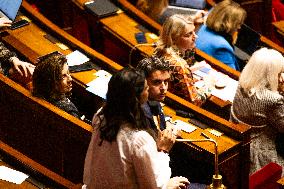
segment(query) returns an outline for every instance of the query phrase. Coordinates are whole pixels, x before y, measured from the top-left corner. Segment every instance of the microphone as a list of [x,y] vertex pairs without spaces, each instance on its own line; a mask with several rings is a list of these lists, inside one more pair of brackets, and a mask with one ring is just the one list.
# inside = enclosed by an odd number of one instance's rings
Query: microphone
[[140,43],[142,44],[137,44],[131,48],[129,55],[129,65],[131,65],[131,60],[133,51],[136,49],[138,49],[136,48],[142,46],[157,47],[157,43],[155,42],[153,43],[142,43],[144,44]]
[[215,158],[214,165],[215,169],[214,172],[215,172],[212,178],[212,182],[208,188],[209,189],[226,189],[226,188],[222,183],[222,177],[219,173],[218,166],[218,147],[217,142],[209,137],[204,133],[202,133],[200,134],[206,138],[207,139],[176,139],[177,142],[210,142],[214,144]]

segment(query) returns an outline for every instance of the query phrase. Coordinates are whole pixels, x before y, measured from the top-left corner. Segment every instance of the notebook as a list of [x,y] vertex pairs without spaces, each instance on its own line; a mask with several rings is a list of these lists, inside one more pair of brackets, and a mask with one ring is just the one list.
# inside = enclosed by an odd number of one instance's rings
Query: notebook
[[22,3],[22,0],[0,0],[0,17],[6,17],[12,21],[14,21],[16,17]]
[[93,0],[95,1],[86,2],[85,5],[87,9],[88,10],[97,17],[100,18],[101,18],[115,14],[118,10],[119,10],[117,6],[116,6],[108,0]]
[[244,24],[243,24],[238,34],[238,38],[237,41],[235,45],[235,55],[242,60],[248,60],[252,54],[256,51],[260,40],[261,35],[248,26]]

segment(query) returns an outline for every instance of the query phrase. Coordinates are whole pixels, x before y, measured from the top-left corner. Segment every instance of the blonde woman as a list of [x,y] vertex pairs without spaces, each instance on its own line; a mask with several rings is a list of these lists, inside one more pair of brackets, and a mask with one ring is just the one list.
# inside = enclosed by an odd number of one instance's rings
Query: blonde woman
[[240,70],[238,63],[234,54],[234,49],[233,45],[236,40],[236,33],[240,28],[244,21],[246,17],[246,13],[244,9],[237,3],[233,1],[229,0],[225,0],[217,4],[216,4],[212,11],[210,11],[206,20],[206,25],[204,25],[199,29],[198,34],[199,37],[196,43],[197,48],[212,56],[222,62],[236,70]]
[[206,99],[206,93],[203,89],[198,91],[194,85],[194,80],[190,68],[195,62],[194,56],[195,52],[195,41],[197,38],[194,25],[193,20],[190,16],[178,15],[173,15],[167,19],[163,26],[157,48],[155,50],[155,55],[169,62],[171,69],[172,73],[171,74],[172,78],[169,84],[169,91],[197,105],[201,105]]
[[252,173],[264,166],[270,162],[275,162],[283,166],[284,166],[284,159],[277,153],[275,139],[279,134],[284,132],[284,98],[279,90],[283,87],[284,58],[280,53],[272,49],[262,48],[254,53],[242,72],[239,81],[239,86],[236,93],[231,111],[231,118],[233,122],[246,124],[252,127],[252,132],[251,136],[252,140],[250,146],[250,153],[251,167],[250,172]]

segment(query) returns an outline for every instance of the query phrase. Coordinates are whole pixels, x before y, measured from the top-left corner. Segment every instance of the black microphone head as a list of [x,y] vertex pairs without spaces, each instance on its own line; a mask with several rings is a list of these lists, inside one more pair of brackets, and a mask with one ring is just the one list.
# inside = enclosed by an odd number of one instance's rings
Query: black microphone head
[[155,101],[148,101],[148,104],[150,108],[153,115],[156,116],[160,114],[159,102]]

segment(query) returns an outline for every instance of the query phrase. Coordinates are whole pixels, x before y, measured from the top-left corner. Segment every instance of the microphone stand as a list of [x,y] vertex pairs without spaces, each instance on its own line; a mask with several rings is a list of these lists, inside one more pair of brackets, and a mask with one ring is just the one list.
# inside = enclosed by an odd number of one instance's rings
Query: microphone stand
[[200,134],[207,138],[205,139],[176,139],[177,142],[210,142],[214,144],[215,158],[215,162],[214,160],[215,166],[214,164],[215,169],[214,172],[215,172],[212,178],[212,183],[206,188],[211,189],[226,189],[226,188],[222,183],[222,177],[219,173],[218,168],[218,151],[217,142],[209,137],[203,133]]
[[132,55],[133,51],[137,49],[137,47],[144,46],[155,47],[158,45],[155,43],[140,43],[142,44],[137,44],[131,48],[130,52],[129,53],[129,58],[128,56],[129,60],[129,65],[131,65],[131,60],[132,62],[131,58],[132,60]]

